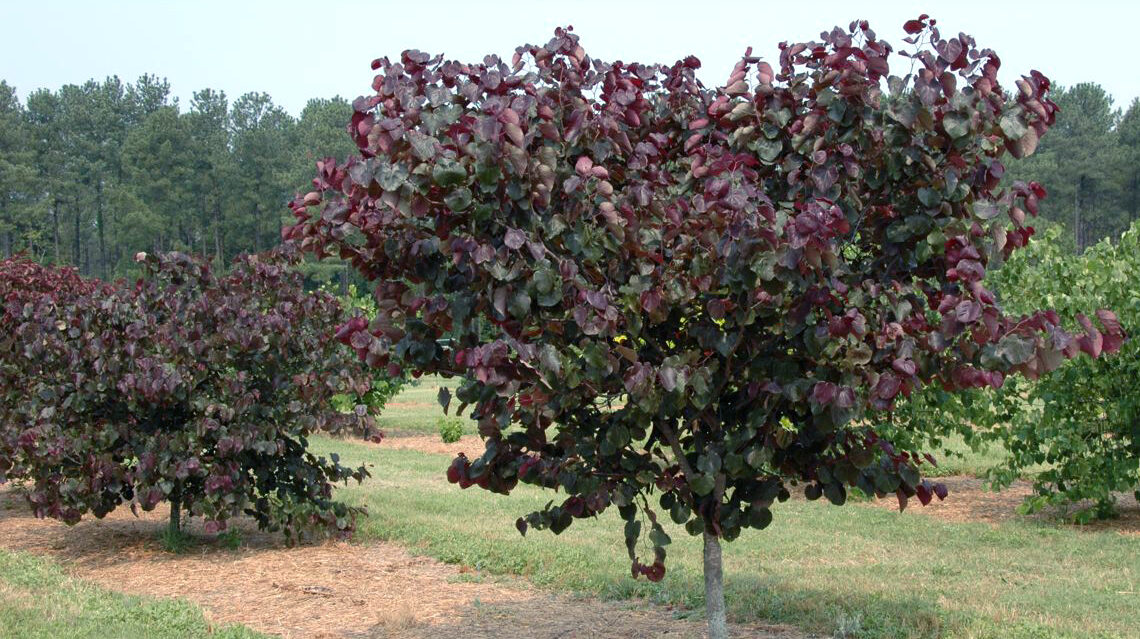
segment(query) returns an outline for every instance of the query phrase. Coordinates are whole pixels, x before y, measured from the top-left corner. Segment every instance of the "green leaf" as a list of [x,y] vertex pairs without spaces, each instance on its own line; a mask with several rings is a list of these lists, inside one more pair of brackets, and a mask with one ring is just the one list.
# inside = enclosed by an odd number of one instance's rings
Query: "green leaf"
[[707,474],[699,474],[689,480],[689,485],[694,494],[700,496],[704,496],[711,493],[715,486],[715,479],[713,475]]
[[452,191],[444,198],[444,202],[450,210],[457,212],[464,211],[471,205],[473,198],[470,189],[462,187]]
[[942,123],[945,130],[952,138],[957,139],[967,135],[970,131],[970,122],[969,118],[955,113],[947,113],[944,117]]
[[651,529],[649,536],[650,542],[656,547],[665,547],[671,543],[671,539],[667,533],[660,526],[656,526]]
[[432,170],[432,179],[434,183],[441,187],[446,188],[466,183],[467,179],[467,172],[463,166],[453,160],[443,160],[435,165]]
[[1020,140],[1025,134],[1028,128],[1019,116],[1013,113],[1006,113],[1000,120],[1000,127],[1007,138],[1014,140]]
[[783,141],[780,139],[771,140],[764,138],[759,138],[754,144],[758,155],[761,160],[766,163],[773,163],[781,154],[783,150]]

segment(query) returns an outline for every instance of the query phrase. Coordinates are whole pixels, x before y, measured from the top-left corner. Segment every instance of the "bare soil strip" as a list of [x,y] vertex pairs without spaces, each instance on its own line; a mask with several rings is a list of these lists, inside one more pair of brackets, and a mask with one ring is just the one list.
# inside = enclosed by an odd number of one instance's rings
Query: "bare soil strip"
[[[331,542],[287,548],[275,537],[259,533],[247,523],[240,523],[244,546],[236,551],[205,544],[176,555],[162,551],[157,539],[168,514],[161,508],[137,518],[123,508],[100,520],[85,520],[72,528],[56,521],[35,519],[22,499],[8,487],[0,488],[0,547],[48,556],[62,564],[72,575],[120,592],[161,597],[181,597],[200,605],[214,623],[240,623],[263,632],[296,639],[475,637],[596,638],[656,637],[674,639],[702,637],[703,625],[697,621],[675,618],[669,610],[643,602],[606,602],[544,592],[519,579],[483,580],[470,568],[414,556],[396,543],[357,545]],[[735,626],[733,635],[777,639],[802,639],[807,636],[791,627],[757,625]],[[190,531],[201,535],[193,522]]]

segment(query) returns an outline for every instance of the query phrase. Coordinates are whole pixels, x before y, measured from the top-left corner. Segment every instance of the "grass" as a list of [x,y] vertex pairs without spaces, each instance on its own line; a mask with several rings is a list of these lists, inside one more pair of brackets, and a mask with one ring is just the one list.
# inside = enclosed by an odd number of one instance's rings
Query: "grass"
[[208,622],[199,608],[185,601],[136,597],[112,592],[68,576],[53,562],[21,553],[0,550],[0,639],[133,639],[145,637],[149,639],[188,639],[198,637],[220,639],[252,639],[266,636],[240,626],[232,625],[217,627]]
[[941,447],[932,451],[938,463],[938,467],[923,466],[924,475],[932,477],[955,475],[967,475],[982,476],[987,471],[1002,464],[1005,458],[1005,452],[1001,446],[992,442],[985,443],[976,451],[971,449],[960,435],[952,435],[945,438]]
[[[439,419],[445,416],[437,398],[440,386],[454,390],[459,381],[432,376],[422,378],[414,385],[406,388],[392,400],[393,404],[381,414],[378,420],[379,426],[386,434],[398,436],[402,434],[439,435]],[[966,474],[980,476],[989,469],[1001,464],[1005,456],[1001,447],[993,443],[984,444],[978,451],[972,450],[959,435],[945,437],[943,447],[933,451],[938,462],[938,467],[924,466],[924,474],[931,477]],[[464,434],[473,435],[477,433],[476,424],[465,415],[459,420]],[[453,398],[451,415],[454,416],[458,401]],[[1040,468],[1030,468],[1028,473],[1036,472]],[[943,450],[951,451],[951,455],[944,454]]]
[[[726,585],[730,616],[737,620],[789,623],[813,632],[831,633],[857,624],[859,638],[993,638],[1134,637],[1140,634],[1134,611],[1140,600],[1140,538],[1021,522],[997,525],[948,523],[912,513],[898,513],[868,505],[832,506],[793,500],[775,508],[776,521],[765,532],[748,531],[725,549]],[[340,498],[367,505],[373,516],[361,523],[359,538],[394,540],[442,560],[472,566],[489,574],[519,574],[544,587],[612,598],[641,597],[699,611],[703,598],[699,543],[678,528],[671,529],[667,578],[659,584],[631,579],[617,513],[578,522],[556,539],[549,532],[532,532],[523,539],[514,528],[513,520],[559,495],[522,486],[507,498],[473,488],[463,492],[443,479],[448,457],[321,439],[313,443],[322,454],[337,450],[347,461],[372,463],[375,478],[364,486],[341,489]]]
[[[445,415],[438,401],[439,387],[446,387],[454,391],[459,382],[455,379],[445,379],[433,376],[420,379],[417,383],[404,389],[381,414],[377,421],[380,429],[388,435],[414,434],[439,436],[438,420]],[[464,434],[473,434],[477,432],[475,422],[469,419],[466,414],[460,419]],[[450,414],[454,416],[459,401],[453,398]]]

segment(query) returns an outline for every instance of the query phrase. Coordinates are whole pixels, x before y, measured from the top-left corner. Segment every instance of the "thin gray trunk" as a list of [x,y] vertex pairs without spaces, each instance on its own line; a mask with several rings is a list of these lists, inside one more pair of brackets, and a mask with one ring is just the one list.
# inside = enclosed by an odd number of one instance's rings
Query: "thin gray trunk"
[[97,220],[99,251],[99,262],[100,276],[104,281],[108,281],[108,263],[105,236],[105,225],[103,193],[103,184],[100,179],[97,189]]
[[1131,180],[1130,187],[1129,225],[1130,226],[1135,222],[1137,214],[1138,202],[1138,190],[1140,190],[1140,173],[1134,173]]
[[53,203],[51,208],[53,224],[54,263],[59,265],[61,261],[60,236],[59,205],[59,199],[53,199]]
[[263,220],[262,219],[262,214],[260,208],[260,203],[255,204],[255,221],[254,244],[254,252],[256,253],[261,251],[261,232]]
[[223,264],[223,250],[221,237],[222,213],[221,209],[220,198],[216,198],[214,203],[213,214],[213,229],[214,239],[215,259],[219,264]]
[[77,197],[73,201],[74,213],[73,217],[74,225],[73,250],[72,249],[73,259],[73,263],[76,268],[81,268],[81,255],[80,251],[81,247],[81,210]]
[[705,531],[704,536],[704,553],[703,551],[707,625],[709,639],[728,639],[727,629],[723,580],[722,552],[718,536]]
[[172,534],[180,532],[182,505],[181,482],[175,482],[175,487],[169,496],[170,508],[169,529]]
[[1083,181],[1083,177],[1077,179],[1074,198],[1074,233],[1076,252],[1079,254],[1082,248],[1081,239],[1081,223],[1080,208],[1081,204],[1080,193]]

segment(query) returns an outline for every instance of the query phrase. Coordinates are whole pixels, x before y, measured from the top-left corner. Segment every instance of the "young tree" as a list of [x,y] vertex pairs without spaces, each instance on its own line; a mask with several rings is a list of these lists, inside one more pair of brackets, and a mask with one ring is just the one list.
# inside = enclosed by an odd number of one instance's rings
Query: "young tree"
[[[747,52],[723,87],[708,90],[695,79],[696,57],[661,67],[591,59],[568,29],[559,29],[548,45],[519,47],[510,65],[493,56],[471,65],[406,50],[398,61],[376,60],[375,95],[356,99],[351,130],[361,153],[344,164],[319,163],[316,189],[293,202],[298,222],[285,235],[315,253],[340,255],[376,284],[377,317],[345,325],[340,334],[371,364],[464,378],[455,396],[476,418],[487,449],[475,460],[459,455],[447,473],[451,481],[507,494],[519,481],[566,491],[566,499],[518,520],[518,528],[562,529],[615,505],[623,519],[634,574],[661,580],[669,537],[661,524],[661,511],[705,541],[705,583],[710,637],[726,635],[719,542],[772,522],[771,507],[801,485],[808,497],[844,504],[848,487],[925,502],[946,491],[919,478],[923,457],[896,448],[879,434],[897,398],[932,382],[953,389],[1002,384],[1006,373],[1040,374],[1082,349],[1093,354],[1118,348],[1123,336],[1111,312],[1099,312],[1103,333],[1089,326],[1074,338],[1051,312],[1007,317],[980,282],[987,269],[1027,241],[1043,189],[1035,184],[999,188],[1003,154],[1028,155],[1055,117],[1047,78],[1033,71],[1008,96],[997,80],[998,57],[965,35],[944,38],[926,16],[907,23],[906,79],[889,75],[892,48],[862,22],[824,32],[819,42],[781,45],[777,69]],[[644,532],[654,551],[648,560],[636,552]]]
[[43,267],[18,259],[0,262],[0,294],[5,302],[0,321],[0,479],[27,482],[27,495],[36,515],[75,523],[88,512],[99,518],[124,503],[149,511],[162,501],[170,502],[170,528],[178,530],[183,512],[205,518],[207,531],[222,530],[229,517],[243,512],[254,517],[260,527],[294,537],[309,529],[349,530],[357,510],[332,500],[332,483],[366,476],[364,467],[351,469],[307,451],[307,438],[316,431],[371,426],[363,406],[347,416],[329,408],[333,394],[363,395],[369,389],[368,376],[352,353],[330,339],[336,323],[346,320],[332,295],[304,292],[300,276],[288,268],[284,255],[243,257],[227,275],[218,275],[203,261],[175,253],[158,256],[139,255],[147,275],[133,286],[113,286],[77,279],[73,271]]

